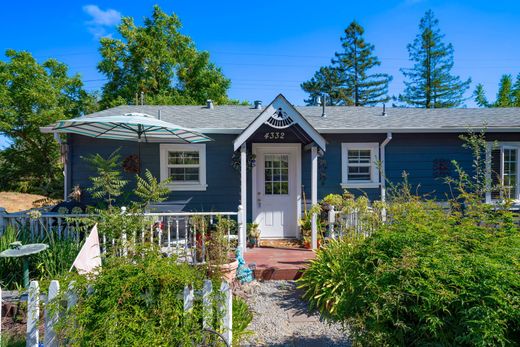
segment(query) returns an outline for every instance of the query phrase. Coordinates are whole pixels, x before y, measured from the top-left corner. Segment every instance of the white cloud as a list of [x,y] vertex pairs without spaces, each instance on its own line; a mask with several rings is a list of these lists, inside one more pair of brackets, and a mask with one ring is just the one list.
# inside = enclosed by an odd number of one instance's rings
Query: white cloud
[[102,10],[96,5],[91,4],[83,6],[84,12],[91,16],[91,20],[87,21],[86,24],[88,29],[96,39],[103,37],[110,37],[111,35],[107,29],[116,26],[120,22],[121,18],[121,14],[119,11],[112,9]]

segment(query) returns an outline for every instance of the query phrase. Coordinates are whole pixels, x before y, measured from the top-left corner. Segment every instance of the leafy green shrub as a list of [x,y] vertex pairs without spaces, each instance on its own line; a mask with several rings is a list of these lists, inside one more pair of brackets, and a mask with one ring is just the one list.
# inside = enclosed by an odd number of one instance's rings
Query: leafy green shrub
[[516,345],[520,339],[520,237],[516,227],[506,221],[505,225],[490,222],[501,218],[497,211],[482,215],[477,219],[454,210],[446,212],[434,204],[413,200],[388,205],[393,220],[364,240],[347,238],[329,243],[327,247],[321,249],[299,282],[312,306],[318,309],[329,319],[343,323],[352,330],[354,341],[359,345],[388,346],[399,345],[463,345],[467,346]]
[[237,297],[233,297],[233,310],[232,315],[233,319],[232,323],[233,339],[233,345],[239,345],[240,341],[246,336],[251,334],[254,332],[247,330],[247,328],[253,319],[253,315],[247,304],[243,298]]
[[[78,296],[78,302],[60,322],[60,336],[66,336],[71,346],[175,346],[184,345],[191,346],[202,338],[202,303],[197,299],[191,312],[185,313],[183,305],[183,290],[186,285],[193,285],[195,290],[201,290],[206,272],[183,263],[177,263],[175,259],[162,257],[157,252],[141,250],[135,257],[108,257],[97,277],[88,279],[81,276],[75,276],[59,281],[66,284],[71,278],[75,280],[75,291]],[[220,302],[218,291],[214,291],[215,302]],[[241,314],[234,318],[239,326]],[[214,283],[214,288],[219,288],[221,283]]]

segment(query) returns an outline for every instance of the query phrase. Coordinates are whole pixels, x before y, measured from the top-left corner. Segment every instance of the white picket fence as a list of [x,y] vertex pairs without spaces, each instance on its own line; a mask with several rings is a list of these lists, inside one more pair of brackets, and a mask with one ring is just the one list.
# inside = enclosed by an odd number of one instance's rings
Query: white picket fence
[[[28,291],[27,308],[26,347],[38,347],[40,343],[39,325],[40,321],[40,291],[38,281],[31,281]],[[49,309],[49,303],[59,295],[60,289],[59,281],[53,280],[50,284],[44,305],[44,322],[43,345],[46,347],[57,347],[59,342],[56,334],[55,327],[59,319],[57,312]],[[184,305],[184,310],[187,314],[192,310],[194,303],[195,295],[201,295],[203,306],[203,325],[199,328],[211,329],[213,306],[211,295],[213,291],[211,280],[205,280],[202,291],[200,292],[196,291],[190,286],[186,286],[182,294]],[[222,334],[228,346],[231,346],[232,340],[232,293],[229,283],[223,281],[219,289],[222,295],[222,300],[218,302],[220,314],[222,318],[221,324]],[[77,303],[77,297],[73,290],[74,283],[70,282],[66,292],[67,304],[67,311]],[[2,291],[0,288],[0,344],[2,336]]]
[[355,236],[366,237],[371,235],[374,229],[373,217],[375,212],[371,209],[364,211],[353,210],[352,212],[336,211],[334,206],[330,206],[328,213],[328,221],[330,234],[332,238],[347,236]]
[[[143,213],[142,215],[147,224],[139,231],[135,231],[128,235],[122,235],[120,240],[112,238],[100,232],[100,243],[102,254],[115,245],[126,247],[130,242],[135,244],[149,242],[157,245],[163,253],[174,254],[182,260],[192,263],[199,263],[198,259],[205,259],[206,247],[206,230],[198,230],[196,219],[206,218],[208,225],[214,224],[218,218],[222,218],[235,221],[236,228],[227,227],[228,238],[234,244],[239,243],[239,234],[245,235],[245,225],[242,221],[242,209],[240,205],[236,212],[207,212]],[[49,212],[43,213],[37,218],[31,217],[30,213],[0,213],[0,237],[5,231],[7,226],[11,226],[20,232],[25,234],[25,238],[35,242],[45,240],[50,234],[57,239],[71,239],[79,241],[86,237],[89,225],[100,216],[89,214],[61,214]],[[245,244],[241,246],[245,248]]]

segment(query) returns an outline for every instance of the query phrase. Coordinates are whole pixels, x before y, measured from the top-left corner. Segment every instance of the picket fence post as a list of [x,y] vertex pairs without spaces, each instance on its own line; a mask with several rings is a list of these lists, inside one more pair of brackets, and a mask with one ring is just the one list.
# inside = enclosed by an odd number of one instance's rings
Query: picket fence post
[[221,293],[223,293],[224,300],[220,305],[220,310],[223,315],[223,327],[224,331],[223,335],[229,346],[232,342],[232,295],[230,286],[227,281],[223,281],[220,288]]
[[59,318],[58,314],[57,307],[54,308],[55,311],[53,313],[49,306],[58,295],[60,287],[58,280],[52,280],[49,286],[48,294],[45,308],[44,317],[44,347],[58,347],[58,342],[55,330],[54,329],[55,324],[57,324]]
[[204,281],[203,290],[203,328],[207,329],[210,325],[212,308],[211,306],[211,302],[212,284],[211,280],[206,280]]
[[39,347],[39,332],[38,328],[39,314],[39,285],[37,281],[31,281],[28,292],[27,316],[26,343],[26,347]]
[[189,312],[193,308],[194,294],[193,288],[190,286],[185,286],[183,296],[184,305],[184,309],[185,313]]

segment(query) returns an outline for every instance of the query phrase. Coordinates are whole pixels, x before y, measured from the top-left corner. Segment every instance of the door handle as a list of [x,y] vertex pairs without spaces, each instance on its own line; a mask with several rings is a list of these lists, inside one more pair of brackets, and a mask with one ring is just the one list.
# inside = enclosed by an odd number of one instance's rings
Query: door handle
[[257,198],[257,203],[258,207],[261,207],[261,199],[259,198]]

